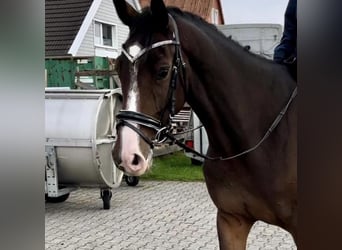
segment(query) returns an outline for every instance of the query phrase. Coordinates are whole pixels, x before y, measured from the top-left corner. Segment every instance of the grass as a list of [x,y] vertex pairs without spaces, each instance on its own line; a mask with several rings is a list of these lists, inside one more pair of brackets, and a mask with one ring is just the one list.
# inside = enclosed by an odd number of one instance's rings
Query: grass
[[147,180],[158,180],[179,181],[204,181],[203,173],[202,170],[202,166],[191,165],[191,159],[185,156],[183,152],[177,152],[170,155],[162,156],[154,158],[152,167],[148,173],[144,174],[141,178]]

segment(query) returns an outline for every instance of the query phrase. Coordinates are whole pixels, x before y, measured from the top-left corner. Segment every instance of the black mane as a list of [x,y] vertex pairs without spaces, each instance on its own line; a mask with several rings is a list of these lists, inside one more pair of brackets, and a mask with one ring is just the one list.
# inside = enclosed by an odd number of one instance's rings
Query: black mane
[[[254,53],[247,49],[238,42],[231,38],[231,36],[227,37],[213,24],[209,23],[199,16],[193,13],[186,11],[184,11],[176,7],[168,6],[167,9],[169,13],[173,16],[177,18],[178,17],[183,18],[196,25],[200,27],[209,36],[216,41],[220,41],[228,46],[232,46],[235,51],[239,51],[243,55],[248,55],[252,56],[257,59],[259,59],[265,62],[274,62],[260,55]],[[144,7],[138,21],[139,25],[144,25],[145,29],[149,25],[153,25],[153,21],[151,21],[151,12],[149,7]]]

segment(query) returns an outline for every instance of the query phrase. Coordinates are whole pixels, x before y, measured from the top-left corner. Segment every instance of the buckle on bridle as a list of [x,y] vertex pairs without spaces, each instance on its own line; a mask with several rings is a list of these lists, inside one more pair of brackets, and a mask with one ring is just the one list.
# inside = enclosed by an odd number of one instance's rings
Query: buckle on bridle
[[168,131],[169,133],[169,128],[167,127],[163,127],[157,131],[155,137],[152,141],[154,144],[158,144],[162,143],[166,141],[168,137],[167,136]]

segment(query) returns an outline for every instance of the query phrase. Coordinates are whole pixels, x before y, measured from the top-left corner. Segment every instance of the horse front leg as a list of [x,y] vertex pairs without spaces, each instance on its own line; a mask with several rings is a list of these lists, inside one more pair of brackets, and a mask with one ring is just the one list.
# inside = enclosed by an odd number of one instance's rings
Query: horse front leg
[[217,216],[217,227],[219,240],[220,250],[245,250],[246,248],[247,238],[250,230],[253,224],[253,222],[246,219],[240,216],[237,216],[230,214],[225,213],[221,211],[218,211]]

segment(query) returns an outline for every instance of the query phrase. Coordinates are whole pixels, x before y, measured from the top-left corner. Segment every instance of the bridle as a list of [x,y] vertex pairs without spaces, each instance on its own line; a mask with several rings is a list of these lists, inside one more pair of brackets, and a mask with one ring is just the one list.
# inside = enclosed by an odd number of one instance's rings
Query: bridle
[[[117,132],[119,127],[126,126],[130,128],[134,131],[153,149],[156,144],[163,142],[168,139],[182,148],[203,158],[209,160],[230,160],[241,156],[251,152],[258,148],[269,136],[281,121],[291,103],[297,94],[297,86],[293,91],[288,101],[263,136],[256,145],[235,155],[226,157],[218,156],[220,157],[211,157],[198,152],[187,146],[173,135],[171,132],[171,121],[175,114],[176,97],[175,94],[177,83],[178,73],[182,72],[183,83],[185,84],[186,74],[184,61],[181,52],[181,47],[177,25],[173,17],[169,13],[169,17],[173,25],[174,29],[173,35],[174,39],[156,42],[140,51],[136,56],[131,56],[123,46],[122,52],[133,65],[145,54],[149,51],[156,48],[167,45],[175,45],[175,52],[173,60],[171,79],[170,81],[168,93],[168,101],[162,112],[159,120],[145,114],[135,111],[123,110],[119,111],[116,117],[117,119]],[[133,124],[137,124],[154,130],[156,133],[155,137],[151,139],[147,136],[137,127]],[[167,110],[169,111],[168,124],[165,126],[162,125],[162,121]]]
[[[155,144],[161,143],[167,139],[169,133],[171,136],[171,121],[175,114],[176,104],[176,97],[175,93],[177,85],[177,81],[179,72],[182,72],[183,83],[185,80],[185,64],[181,52],[179,34],[177,25],[173,17],[169,14],[170,19],[174,29],[173,35],[173,39],[157,42],[143,49],[135,56],[131,56],[123,46],[122,49],[123,54],[133,65],[146,53],[156,48],[167,45],[175,45],[175,50],[168,93],[168,101],[161,113],[159,120],[156,119],[150,116],[139,112],[126,110],[120,110],[117,115],[117,128],[124,126],[131,128],[133,130],[153,149]],[[133,124],[135,124],[149,128],[156,132],[155,138],[151,139],[147,136],[137,127]],[[161,125],[166,112],[169,111],[168,124],[165,126]]]

